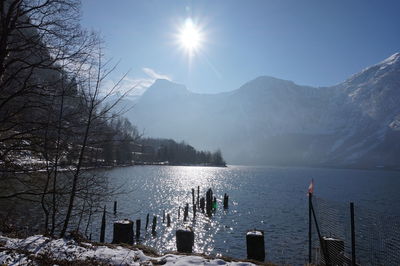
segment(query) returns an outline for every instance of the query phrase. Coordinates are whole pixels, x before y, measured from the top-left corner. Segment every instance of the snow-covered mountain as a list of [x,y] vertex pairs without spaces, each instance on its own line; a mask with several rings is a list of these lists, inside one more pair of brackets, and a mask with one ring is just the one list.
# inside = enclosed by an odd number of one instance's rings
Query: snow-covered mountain
[[265,76],[259,77],[230,92],[215,94],[199,94],[188,91],[184,86],[165,80],[157,80],[137,101],[134,108],[127,115],[133,123],[145,130],[146,135],[157,137],[164,137],[187,141],[200,149],[221,149],[226,160],[230,163],[256,164],[350,166],[363,167],[372,167],[383,166],[400,168],[400,52],[377,64],[368,68],[336,86],[319,88],[297,85],[293,82]]

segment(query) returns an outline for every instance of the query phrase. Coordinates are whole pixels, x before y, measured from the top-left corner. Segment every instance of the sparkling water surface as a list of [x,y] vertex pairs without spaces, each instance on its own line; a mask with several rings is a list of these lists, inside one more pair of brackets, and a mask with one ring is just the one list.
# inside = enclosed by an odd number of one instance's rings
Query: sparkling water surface
[[[216,255],[222,255],[240,258],[246,258],[245,234],[248,229],[264,229],[267,260],[278,263],[303,264],[307,259],[308,215],[308,207],[307,189],[312,177],[315,183],[315,194],[326,199],[345,203],[353,200],[355,204],[392,214],[400,215],[400,192],[400,172],[361,170],[305,168],[263,167],[229,166],[225,168],[209,167],[159,166],[133,166],[104,171],[110,178],[110,183],[114,186],[120,186],[125,192],[114,197],[106,204],[111,213],[114,199],[118,202],[118,214],[107,216],[106,242],[112,242],[112,221],[125,218],[134,220],[141,219],[142,229],[140,243],[154,248],[159,252],[176,251],[175,230],[182,225],[191,226],[195,233],[195,241],[194,252]],[[195,195],[197,201],[197,186],[200,186],[200,197],[204,197],[207,189],[211,187],[218,202],[218,209],[211,218],[198,211],[195,219],[193,219],[192,198],[191,188],[195,188]],[[168,228],[162,221],[163,210],[171,215],[172,225]],[[153,215],[157,215],[157,236],[151,236],[151,226]],[[183,223],[183,207],[189,202],[189,220]],[[223,210],[223,193],[229,194],[229,209]],[[92,227],[94,239],[98,237],[100,222]],[[151,213],[147,233],[144,229],[147,213]],[[181,215],[178,221],[178,207]]]

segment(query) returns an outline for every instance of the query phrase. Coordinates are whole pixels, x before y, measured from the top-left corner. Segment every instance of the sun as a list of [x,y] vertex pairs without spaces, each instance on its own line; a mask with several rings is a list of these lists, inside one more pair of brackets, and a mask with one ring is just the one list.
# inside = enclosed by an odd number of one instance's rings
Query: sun
[[195,24],[192,19],[188,18],[182,26],[179,31],[177,37],[179,45],[191,56],[195,54],[201,47],[202,44],[204,40],[204,36],[201,30],[200,26]]

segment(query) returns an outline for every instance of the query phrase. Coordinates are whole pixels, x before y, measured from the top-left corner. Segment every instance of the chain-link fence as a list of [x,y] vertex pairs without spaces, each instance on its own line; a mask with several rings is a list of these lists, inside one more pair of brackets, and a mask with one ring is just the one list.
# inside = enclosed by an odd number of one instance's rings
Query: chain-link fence
[[313,264],[332,265],[400,265],[400,217],[355,205],[351,211],[351,203],[342,203],[328,200],[313,196],[311,207],[311,261]]

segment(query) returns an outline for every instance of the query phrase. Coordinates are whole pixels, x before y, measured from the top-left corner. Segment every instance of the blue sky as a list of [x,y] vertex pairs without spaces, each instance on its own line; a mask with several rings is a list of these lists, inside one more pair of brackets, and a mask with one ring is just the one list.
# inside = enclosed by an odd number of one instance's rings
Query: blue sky
[[[261,0],[201,0],[197,1],[149,0],[82,0],[82,23],[84,27],[99,31],[105,42],[105,50],[106,56],[120,62],[117,70],[111,78],[115,80],[125,72],[130,70],[127,81],[133,83],[140,81],[146,87],[154,78],[167,78],[186,85],[190,90],[202,93],[214,93],[233,90],[262,74],[293,81],[301,85],[326,86],[337,84],[362,69],[378,62],[396,52],[400,52],[400,1],[378,0],[333,0],[329,1],[321,0]],[[176,34],[189,16],[201,27],[204,38],[201,49],[189,62],[187,54],[178,46]]]

